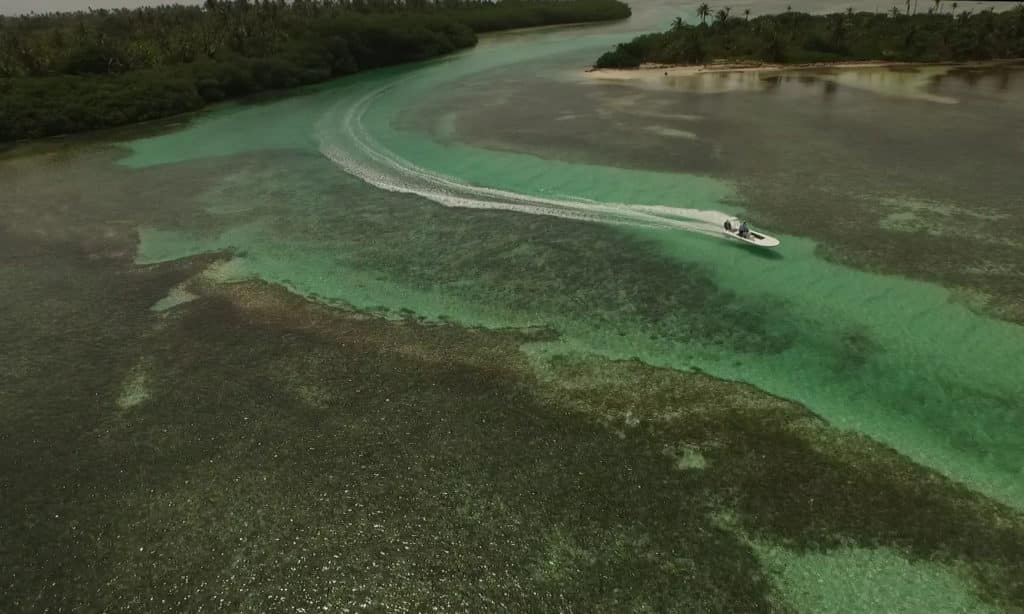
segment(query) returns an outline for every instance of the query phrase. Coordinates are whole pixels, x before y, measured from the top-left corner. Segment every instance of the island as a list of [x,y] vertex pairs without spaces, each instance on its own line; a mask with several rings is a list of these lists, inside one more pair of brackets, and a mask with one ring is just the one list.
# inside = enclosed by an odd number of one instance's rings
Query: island
[[959,10],[955,1],[947,8],[939,1],[925,11],[916,11],[917,2],[907,2],[905,11],[895,7],[885,13],[847,11],[824,15],[815,15],[789,10],[784,13],[752,17],[749,9],[737,16],[728,7],[714,10],[705,3],[696,8],[700,24],[690,25],[677,16],[668,31],[639,36],[600,56],[595,65],[599,69],[637,68],[643,64],[696,66],[710,63],[745,66],[762,63],[778,65],[814,65],[864,61],[918,63],[958,62],[1024,58],[1024,5],[1004,12]]
[[321,82],[363,70],[431,58],[476,45],[478,33],[518,28],[628,18],[630,7],[617,0],[503,0],[499,2],[452,0],[436,3],[417,0],[401,4],[377,0],[348,2],[301,0],[206,0],[203,6],[180,6],[0,17],[0,142],[78,132],[162,118],[196,110],[223,100]]

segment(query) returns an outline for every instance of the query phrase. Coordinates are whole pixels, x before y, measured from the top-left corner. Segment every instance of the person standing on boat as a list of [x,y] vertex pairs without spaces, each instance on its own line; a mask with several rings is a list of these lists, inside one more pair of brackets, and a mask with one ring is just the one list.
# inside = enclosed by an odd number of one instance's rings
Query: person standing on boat
[[745,238],[749,236],[750,232],[747,224],[744,220],[740,225],[738,233],[740,236]]

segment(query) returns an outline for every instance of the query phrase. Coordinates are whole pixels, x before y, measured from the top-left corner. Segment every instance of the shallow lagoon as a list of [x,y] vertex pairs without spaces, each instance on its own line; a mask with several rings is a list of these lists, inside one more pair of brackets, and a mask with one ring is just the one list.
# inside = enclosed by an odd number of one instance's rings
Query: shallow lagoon
[[[910,79],[913,89],[958,102],[894,94],[890,85],[908,80],[823,74],[791,75],[726,92],[594,83],[573,72],[603,48],[671,12],[641,6],[632,24],[495,37],[471,52],[424,66],[379,72],[269,104],[231,106],[155,136],[71,145],[4,159],[2,270],[4,350],[3,541],[13,572],[4,583],[15,610],[356,609],[683,611],[778,609],[1008,610],[1024,601],[1016,569],[1024,551],[1021,403],[1024,340],[1019,321],[1021,243],[1015,240],[1022,75],[1005,70]],[[741,210],[783,237],[783,248],[769,257],[719,239],[715,223]]]

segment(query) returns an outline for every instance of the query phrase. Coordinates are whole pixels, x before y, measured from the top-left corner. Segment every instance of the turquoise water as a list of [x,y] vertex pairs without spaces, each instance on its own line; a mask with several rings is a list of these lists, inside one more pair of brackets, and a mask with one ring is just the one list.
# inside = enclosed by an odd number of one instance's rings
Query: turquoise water
[[[293,611],[876,612],[1016,612],[1023,602],[1024,516],[1020,289],[1024,288],[1018,136],[1024,133],[1024,71],[1010,67],[700,77],[697,83],[653,76],[606,84],[580,70],[602,50],[637,31],[663,27],[684,6],[641,2],[627,23],[488,36],[477,49],[433,62],[359,75],[259,104],[236,103],[172,124],[28,145],[0,156],[0,423],[0,584],[4,611],[247,612]],[[752,249],[721,236],[722,220],[738,213],[783,241],[776,251]],[[765,11],[781,2],[734,5]]]
[[[265,151],[296,150],[318,155],[384,191],[411,196],[392,207],[448,207],[431,221],[473,232],[514,215],[541,218],[530,222],[510,221],[505,229],[518,249],[530,250],[530,229],[548,217],[608,227],[654,261],[700,272],[719,298],[701,298],[709,287],[691,288],[699,300],[650,315],[637,315],[634,303],[615,299],[616,283],[635,284],[653,302],[684,295],[688,289],[664,288],[673,276],[645,261],[595,275],[590,288],[577,288],[560,276],[557,285],[526,285],[515,298],[502,289],[519,276],[532,276],[529,257],[509,266],[499,255],[480,264],[455,263],[449,234],[406,225],[423,223],[412,214],[375,239],[370,261],[359,254],[368,249],[349,233],[332,234],[330,194],[315,176],[299,186],[280,169],[206,196],[212,214],[277,190],[306,193],[288,204],[290,224],[268,209],[219,230],[143,229],[138,262],[156,262],[227,247],[244,253],[225,273],[227,279],[262,278],[319,299],[394,312],[406,309],[425,316],[490,327],[545,325],[561,333],[560,341],[530,348],[539,361],[568,352],[583,352],[683,369],[697,368],[715,376],[747,382],[775,395],[797,400],[837,426],[862,432],[970,487],[1024,509],[1024,328],[974,312],[942,286],[838,265],[821,258],[813,239],[782,235],[782,247],[770,255],[744,249],[716,235],[725,215],[744,211],[743,178],[622,168],[473,146],[401,126],[400,115],[416,112],[416,102],[468,78],[543,61],[541,75],[523,80],[522,87],[535,89],[537,104],[544,104],[545,80],[570,68],[574,60],[622,38],[621,33],[579,31],[570,37],[543,33],[490,41],[473,51],[423,66],[395,69],[350,79],[297,98],[255,107],[231,107],[202,118],[185,130],[128,144],[133,153],[121,161],[132,168]],[[586,269],[586,245],[564,255],[575,260],[565,273]],[[548,295],[569,290],[593,294],[583,304]],[[476,242],[463,246],[468,256],[487,247]],[[433,249],[439,258],[434,269],[428,260]]]

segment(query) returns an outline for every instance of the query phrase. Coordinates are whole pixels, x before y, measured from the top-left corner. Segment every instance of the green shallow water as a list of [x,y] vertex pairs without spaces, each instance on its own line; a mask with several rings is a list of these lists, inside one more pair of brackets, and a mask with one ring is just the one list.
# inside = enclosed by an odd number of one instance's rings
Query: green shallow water
[[[532,348],[539,361],[571,350],[627,358],[739,380],[802,403],[838,426],[863,432],[920,462],[999,500],[1024,509],[1024,328],[975,313],[940,286],[833,264],[819,257],[812,240],[782,235],[783,246],[771,255],[749,250],[707,234],[725,214],[743,210],[743,197],[728,178],[621,168],[472,146],[399,127],[398,116],[416,111],[416,101],[465,78],[547,59],[552,73],[566,69],[551,57],[574,61],[622,34],[580,34],[569,40],[548,35],[490,42],[471,52],[420,67],[382,71],[316,90],[305,96],[259,106],[228,108],[200,119],[185,130],[128,144],[132,152],[121,164],[135,168],[206,158],[279,151],[339,153],[375,185],[410,195],[394,200],[351,180],[330,177],[343,171],[303,157],[309,173],[301,182],[280,166],[203,195],[206,211],[225,220],[217,229],[143,229],[138,262],[156,262],[229,247],[245,254],[222,272],[226,279],[260,278],[281,283],[306,296],[394,313],[409,310],[423,316],[491,327],[547,325],[561,333],[561,341]],[[644,254],[600,254],[589,271],[585,240],[551,256],[547,201],[565,202],[572,220],[561,232],[590,233],[595,222],[625,241],[614,246]],[[644,204],[694,209],[694,228],[651,228],[598,207],[609,202],[625,211]],[[472,207],[514,211],[499,213],[455,207],[422,216],[415,208],[436,209],[438,205],[415,197],[456,198]],[[375,209],[385,218],[374,237],[337,229],[337,224],[365,224]],[[701,284],[684,288],[667,263],[701,275]],[[338,219],[353,197],[368,209],[348,220]],[[562,269],[530,285],[521,279],[558,266],[558,257],[567,259]],[[670,301],[658,313],[638,314],[638,303]],[[237,223],[238,207],[267,199]],[[543,104],[543,76],[523,83],[538,90],[538,104]],[[615,297],[627,285],[634,297]],[[507,260],[499,249],[517,250]]]
[[[35,146],[0,159],[0,278],[10,291],[0,294],[0,540],[8,573],[0,577],[6,611],[314,611],[1015,612],[1024,601],[1024,525],[1021,319],[994,317],[992,296],[1011,306],[1022,286],[1024,250],[1013,212],[1024,189],[1007,156],[1017,154],[1024,72],[977,70],[973,77],[911,78],[913,95],[889,86],[903,78],[822,76],[693,84],[594,84],[578,68],[632,31],[665,27],[679,6],[641,2],[627,24],[503,34],[453,58],[360,75],[262,104],[229,104],[158,135],[112,144],[117,135]],[[775,252],[752,250],[719,236],[723,218],[742,212],[783,241]],[[950,164],[944,152],[971,152],[971,166]],[[766,11],[771,1],[733,5]]]

